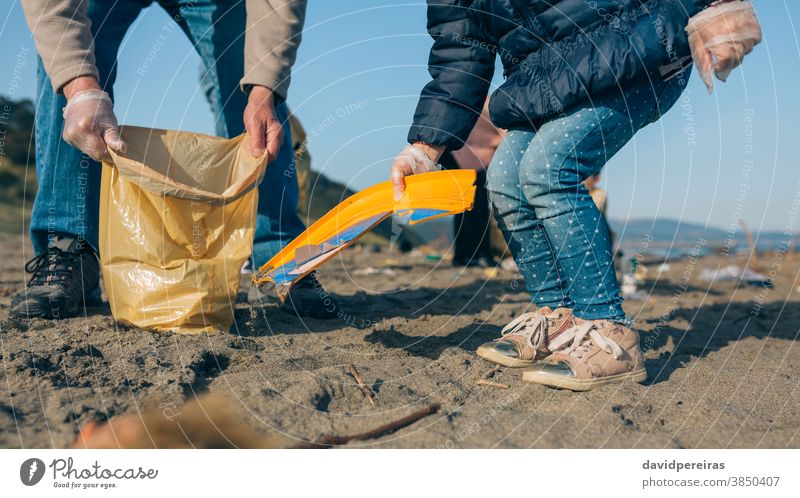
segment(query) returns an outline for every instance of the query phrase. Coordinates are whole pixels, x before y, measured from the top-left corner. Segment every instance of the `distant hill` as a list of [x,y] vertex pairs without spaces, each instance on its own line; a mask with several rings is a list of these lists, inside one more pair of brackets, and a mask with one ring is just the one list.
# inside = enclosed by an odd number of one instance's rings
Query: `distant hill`
[[35,105],[29,100],[12,101],[0,95],[0,232],[20,233],[23,228],[22,223],[30,214],[30,209],[36,187],[32,136]]
[[[701,239],[707,240],[707,246],[716,246],[728,243],[732,248],[739,247],[749,247],[742,227],[737,225],[729,230],[712,226],[706,227],[700,224],[670,219],[661,218],[657,219],[610,220],[610,225],[617,237],[619,246],[625,248],[638,247],[647,239],[656,245],[670,245],[679,246],[694,245]],[[775,231],[763,231],[753,234],[758,249],[769,249],[775,247],[787,238],[782,233]]]
[[[614,219],[609,222],[615,235],[617,248],[626,249],[639,249],[645,241],[646,253],[652,256],[665,256],[676,257],[686,253],[702,239],[706,241],[704,245],[704,253],[729,243],[731,253],[749,250],[745,234],[740,226],[735,227],[732,235],[725,229],[711,226],[707,228],[700,224],[669,219],[648,219],[620,220]],[[421,236],[426,244],[440,246],[444,240],[445,246],[452,238],[452,224],[449,217],[436,220],[414,227],[417,235]],[[774,249],[788,238],[781,232],[772,231],[764,231],[753,234],[758,250]],[[730,238],[732,242],[726,242]]]
[[[35,163],[32,138],[35,108],[31,100],[12,101],[0,95],[0,202],[15,205],[19,205],[25,193],[28,201],[32,201],[32,194],[35,190]],[[28,182],[26,191],[26,177]]]

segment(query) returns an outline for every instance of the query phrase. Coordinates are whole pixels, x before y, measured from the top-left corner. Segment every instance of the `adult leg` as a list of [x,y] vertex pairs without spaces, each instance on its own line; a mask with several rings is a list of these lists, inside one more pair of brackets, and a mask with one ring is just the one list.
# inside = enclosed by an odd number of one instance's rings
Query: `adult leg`
[[567,111],[565,115],[542,126],[526,151],[520,164],[520,179],[525,197],[541,221],[552,247],[576,316],[587,319],[607,319],[626,323],[618,282],[614,269],[612,248],[606,223],[582,182],[599,171],[641,127],[654,121],[676,101],[683,87],[677,79],[666,82],[647,78],[622,94],[607,95],[592,102]]
[[[35,127],[36,161],[38,188],[32,211],[30,231],[35,253],[39,254],[46,250],[50,242],[58,235],[70,237],[84,241],[96,251],[98,247],[98,234],[100,165],[85,154],[63,141],[61,137],[64,124],[62,109],[67,105],[64,95],[56,94],[39,60],[37,71],[38,99]],[[92,30],[95,40],[95,58],[100,77],[100,84],[113,98],[113,84],[116,77],[116,57],[119,46],[125,33],[146,3],[134,0],[113,3],[94,1],[88,2],[88,15],[92,23]]]
[[[247,100],[238,85],[244,71],[244,35],[246,24],[245,2],[241,0],[161,0],[160,3],[181,26],[195,46],[203,61],[204,67],[201,83],[216,115],[216,129],[218,134],[230,137],[243,133],[243,114]],[[259,189],[254,240],[251,262],[254,269],[262,266],[292,240],[303,232],[305,227],[297,211],[299,192],[288,110],[285,102],[278,102],[275,109],[277,118],[283,125],[284,137],[278,156],[269,164]],[[313,273],[296,283],[282,309],[293,314],[318,318],[332,318],[337,315],[338,303],[325,291]],[[254,290],[252,300],[270,299],[269,293]]]
[[288,120],[288,109],[285,103],[276,104],[277,119],[284,125],[284,140],[277,158],[270,163],[260,186],[252,260],[254,269],[264,264],[306,229],[297,211],[299,192]]
[[[61,139],[63,125],[62,109],[66,104],[65,98],[55,93],[39,60],[37,77],[39,96],[35,124],[36,162],[38,189],[33,208],[30,231],[36,257],[26,265],[26,270],[32,274],[26,288],[12,299],[11,315],[22,318],[40,317],[58,319],[77,315],[87,299],[99,297],[98,289],[100,269],[97,258],[99,203],[100,165]],[[88,5],[88,15],[92,22],[92,31],[95,42],[95,56],[101,84],[110,94],[116,74],[115,65],[117,50],[126,30],[145,4],[134,1],[124,2],[112,9],[109,3],[90,1]]]
[[[239,87],[239,81],[244,73],[244,35],[246,23],[245,1],[241,0],[161,0],[160,4],[176,20],[192,41],[203,61],[204,67],[201,84],[205,89],[216,116],[216,130],[219,135],[230,137],[243,133],[243,113],[246,106],[246,97]],[[278,157],[269,164],[264,179],[260,185],[252,261],[255,268],[265,263],[305,229],[297,211],[299,193],[293,160],[291,132],[288,120],[288,111],[284,102],[276,104],[276,114],[284,129],[284,138]]]
[[246,97],[239,87],[239,82],[244,72],[244,32],[246,21],[245,0],[159,0],[159,3],[173,20],[178,24],[193,44],[202,61],[200,84],[208,99],[215,118],[215,131],[217,135],[231,138],[244,132],[243,113],[246,106]]

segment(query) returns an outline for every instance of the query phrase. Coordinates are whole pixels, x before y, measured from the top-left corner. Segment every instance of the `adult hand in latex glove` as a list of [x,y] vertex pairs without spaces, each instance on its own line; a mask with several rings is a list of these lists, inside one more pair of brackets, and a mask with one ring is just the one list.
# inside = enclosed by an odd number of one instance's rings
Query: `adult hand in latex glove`
[[750,53],[755,45],[761,41],[762,35],[761,27],[750,2],[740,1],[733,1],[709,7],[691,18],[686,29],[693,59],[700,75],[710,94],[713,90],[712,72],[719,79],[724,82],[734,68],[741,64],[744,56]]
[[250,152],[255,157],[261,156],[266,149],[267,155],[267,163],[272,161],[278,156],[284,135],[283,126],[276,117],[274,105],[274,96],[272,90],[263,86],[253,86],[248,97],[248,103],[244,113],[244,125],[250,136]]
[[416,143],[412,145],[407,145],[396,157],[392,165],[390,178],[394,186],[394,198],[396,201],[402,198],[405,188],[404,178],[414,174],[438,171],[442,168],[436,161],[444,150],[444,146],[433,146],[421,143]]
[[108,156],[107,146],[120,153],[126,152],[127,147],[120,137],[117,120],[113,112],[113,104],[107,93],[99,89],[91,89],[78,92],[69,96],[67,104],[63,111],[64,123],[62,138],[70,144],[88,155],[96,161],[101,161]]

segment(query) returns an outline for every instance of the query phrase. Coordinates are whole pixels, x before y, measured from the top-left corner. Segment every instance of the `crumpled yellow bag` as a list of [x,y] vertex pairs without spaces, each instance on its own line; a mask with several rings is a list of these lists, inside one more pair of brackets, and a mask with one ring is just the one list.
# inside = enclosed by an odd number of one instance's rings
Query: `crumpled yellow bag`
[[245,134],[229,139],[193,133],[126,126],[121,128],[121,134],[128,147],[125,155],[110,151],[111,160],[103,163],[100,209],[100,257],[106,293],[115,319],[142,328],[191,334],[227,330],[232,324],[241,268],[251,254],[258,192],[256,188],[266,171],[266,156],[255,158],[249,154],[249,137]]

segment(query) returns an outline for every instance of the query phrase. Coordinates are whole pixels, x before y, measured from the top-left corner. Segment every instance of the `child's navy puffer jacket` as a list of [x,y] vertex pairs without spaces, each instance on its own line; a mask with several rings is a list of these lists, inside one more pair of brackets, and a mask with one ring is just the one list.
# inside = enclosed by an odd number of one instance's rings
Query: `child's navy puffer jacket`
[[433,80],[424,87],[408,138],[410,142],[418,141],[458,149],[463,145],[481,110],[494,70],[496,57],[501,58],[506,82],[493,94],[490,106],[491,118],[498,127],[509,129],[533,129],[572,106],[606,92],[619,91],[649,75],[658,75],[687,63],[690,53],[685,27],[689,18],[707,6],[712,0],[428,0],[428,30],[434,40],[429,59],[429,70]]

